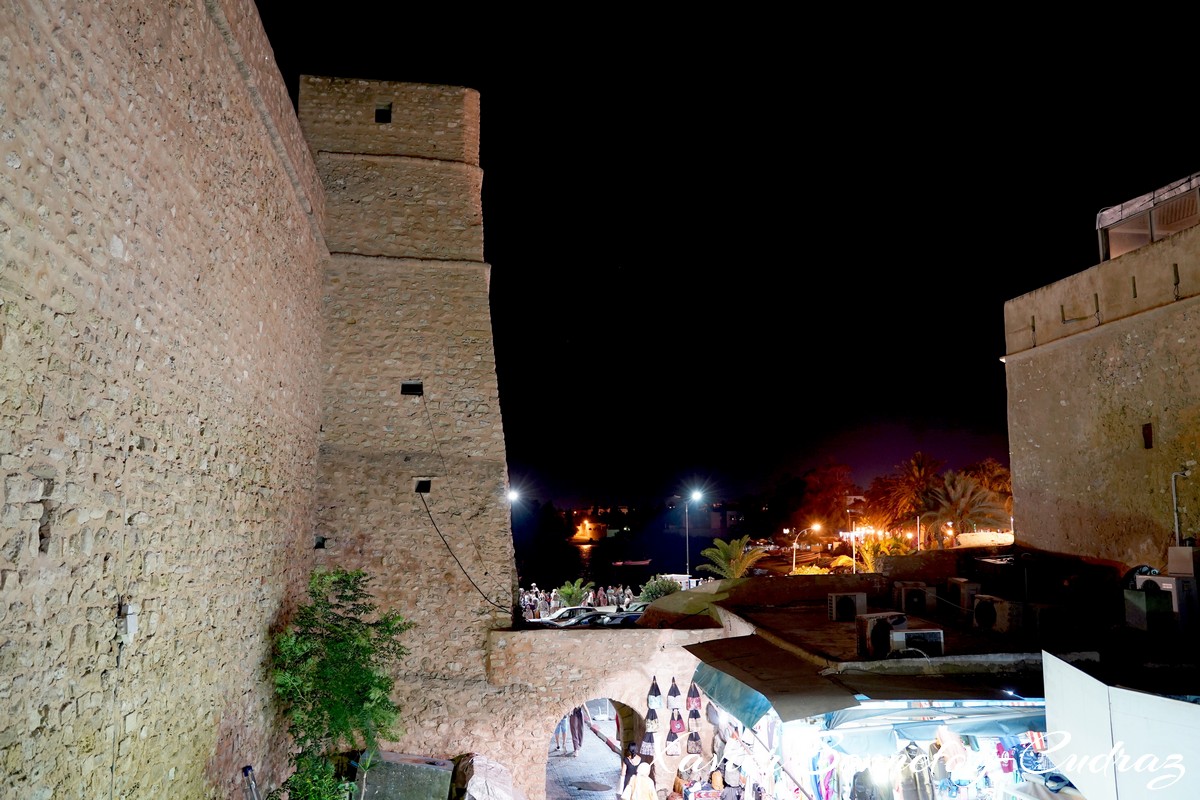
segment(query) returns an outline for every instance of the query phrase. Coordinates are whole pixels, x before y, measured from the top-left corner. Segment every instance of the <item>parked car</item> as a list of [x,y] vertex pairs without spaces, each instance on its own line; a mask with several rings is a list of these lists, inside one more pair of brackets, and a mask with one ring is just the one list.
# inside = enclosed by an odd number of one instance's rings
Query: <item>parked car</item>
[[598,627],[604,624],[604,621],[608,619],[610,613],[593,610],[593,611],[577,615],[568,619],[553,624],[558,628],[579,627]]
[[645,610],[650,603],[648,601],[634,600],[623,607],[625,612],[641,612]]
[[595,612],[598,610],[593,606],[587,605],[571,606],[561,608],[546,617],[530,620],[529,622],[535,624],[548,625],[553,627],[584,614]]
[[636,627],[641,617],[643,612],[639,611],[616,613],[607,615],[601,624],[605,627]]

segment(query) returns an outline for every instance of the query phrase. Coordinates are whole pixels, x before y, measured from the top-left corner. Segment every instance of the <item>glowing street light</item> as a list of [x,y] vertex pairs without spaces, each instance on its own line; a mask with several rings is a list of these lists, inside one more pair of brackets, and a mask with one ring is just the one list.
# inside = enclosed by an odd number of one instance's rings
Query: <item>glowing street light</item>
[[[689,503],[687,498],[684,499],[685,517],[685,574],[690,581],[690,527],[688,513]],[[693,490],[689,498],[694,501],[699,501],[702,496],[701,492],[697,490]]]
[[809,531],[820,531],[821,527],[820,523],[814,523],[814,525],[798,532],[794,538],[792,547],[793,551],[792,573],[796,572],[796,552],[798,548],[798,540],[800,536]]

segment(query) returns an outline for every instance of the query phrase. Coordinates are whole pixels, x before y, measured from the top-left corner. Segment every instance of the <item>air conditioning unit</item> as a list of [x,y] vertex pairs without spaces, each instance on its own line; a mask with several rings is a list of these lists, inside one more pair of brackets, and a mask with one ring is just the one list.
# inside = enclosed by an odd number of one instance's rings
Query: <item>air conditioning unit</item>
[[1024,604],[1018,601],[1013,601],[993,595],[976,594],[974,601],[973,626],[980,629],[1007,633],[1019,630],[1023,627]]
[[1055,604],[1039,603],[1026,603],[1024,609],[1024,623],[1026,629],[1038,635],[1049,636],[1065,632],[1078,625],[1080,621],[1063,606]]
[[[944,655],[944,640],[943,631],[939,629],[903,629],[891,631],[891,653],[903,655],[923,655],[929,657],[939,657]],[[902,651],[919,651],[919,653],[906,653]]]
[[893,631],[907,629],[907,618],[905,614],[894,611],[856,615],[855,619],[859,659],[867,660],[886,658],[892,649],[891,636]]
[[1170,546],[1168,550],[1168,561],[1167,574],[1174,576],[1200,576],[1200,548],[1176,546]]
[[865,614],[867,610],[867,597],[865,592],[856,592],[852,593],[828,593],[827,598],[829,620],[852,622],[859,614]]
[[936,589],[928,586],[924,581],[898,581],[893,584],[893,604],[895,608],[913,616],[921,616],[933,613],[936,609]]
[[1177,613],[1179,609],[1177,591],[1177,577],[1160,574],[1156,575],[1135,575],[1135,588],[1142,591],[1161,591],[1171,594],[1172,611]]
[[950,577],[947,582],[948,599],[952,604],[957,605],[962,612],[971,612],[974,607],[974,598],[981,588],[979,583],[963,577]]

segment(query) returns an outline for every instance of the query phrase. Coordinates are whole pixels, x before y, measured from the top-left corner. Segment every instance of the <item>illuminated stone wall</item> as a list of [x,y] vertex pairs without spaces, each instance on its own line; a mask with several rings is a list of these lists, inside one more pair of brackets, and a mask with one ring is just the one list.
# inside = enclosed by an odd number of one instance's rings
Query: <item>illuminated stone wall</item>
[[[238,797],[242,765],[277,774],[285,768],[284,745],[264,674],[269,629],[311,564],[320,409],[320,339],[324,246],[318,232],[319,195],[294,116],[278,116],[288,98],[278,72],[258,70],[269,50],[252,3],[61,3],[15,0],[0,15],[0,497],[0,792],[3,798]],[[115,639],[120,605],[136,608],[137,630],[125,644]]]
[[[481,752],[510,767],[532,800],[544,797],[545,747],[557,718],[588,698],[610,697],[643,714],[648,673],[689,680],[696,661],[680,646],[712,631],[509,631],[516,584],[482,234],[479,97],[470,89],[325,78],[305,80],[296,117],[252,2],[68,4],[16,0],[0,17],[0,622],[0,798],[242,798],[242,766],[254,766],[263,795],[286,777],[288,742],[266,678],[271,636],[294,610],[313,566],[363,567],[380,602],[414,621],[396,688],[404,734],[387,748],[440,758]],[[118,637],[121,612],[131,612],[137,631]]]
[[[1171,475],[1200,460],[1200,391],[1200,227],[1195,227],[1005,303],[1004,312],[1010,453],[1017,541],[1039,548],[1114,560],[1129,566],[1148,564],[1165,571],[1168,546],[1175,544]],[[1194,537],[1200,529],[1200,475],[1176,479],[1181,535]]]

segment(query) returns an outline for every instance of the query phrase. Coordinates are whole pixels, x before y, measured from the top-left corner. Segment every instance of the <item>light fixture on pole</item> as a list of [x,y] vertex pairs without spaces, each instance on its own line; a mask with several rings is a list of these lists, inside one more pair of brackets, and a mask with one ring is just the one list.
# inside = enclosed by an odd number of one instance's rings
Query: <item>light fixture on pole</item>
[[[690,527],[688,513],[689,501],[686,497],[684,500],[685,512],[685,573],[690,583]],[[697,501],[701,499],[702,495],[698,490],[693,490],[689,499]]]
[[1190,477],[1191,470],[1185,467],[1184,471],[1171,473],[1171,486],[1174,522],[1174,530],[1176,546],[1182,546],[1177,495],[1176,482],[1176,477]]
[[792,547],[793,551],[792,573],[795,573],[796,569],[796,552],[798,548],[798,540],[800,536],[809,531],[815,530],[818,531],[822,528],[819,523],[815,523],[814,525],[798,532],[794,538]]

